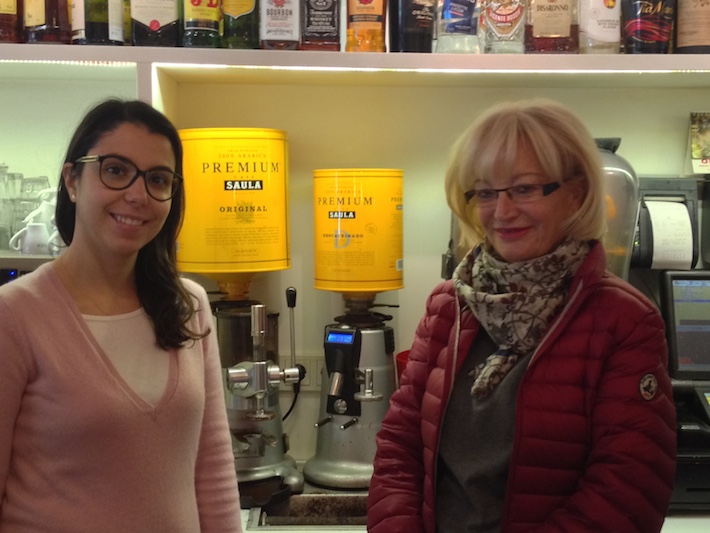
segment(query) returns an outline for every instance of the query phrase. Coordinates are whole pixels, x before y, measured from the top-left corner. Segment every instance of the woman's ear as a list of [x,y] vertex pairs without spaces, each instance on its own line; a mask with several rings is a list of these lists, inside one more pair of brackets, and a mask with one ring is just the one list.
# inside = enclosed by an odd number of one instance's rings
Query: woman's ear
[[76,190],[78,181],[78,177],[74,171],[74,164],[67,162],[63,166],[61,175],[64,183],[64,186],[67,191],[68,195],[72,202],[74,202],[76,197]]

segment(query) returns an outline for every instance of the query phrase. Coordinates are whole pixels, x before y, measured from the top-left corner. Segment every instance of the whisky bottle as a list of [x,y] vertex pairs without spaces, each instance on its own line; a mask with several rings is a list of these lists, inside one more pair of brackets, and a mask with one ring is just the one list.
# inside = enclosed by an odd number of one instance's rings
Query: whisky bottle
[[71,26],[69,16],[69,8],[67,0],[24,0],[24,9],[25,41],[29,43],[62,43],[69,44],[71,40]]
[[180,5],[177,0],[130,0],[131,19],[131,41],[133,45],[142,46],[176,47],[180,45],[182,41],[181,36]]
[[72,44],[123,45],[124,38],[123,33],[123,21],[124,9],[122,0],[73,0],[71,6]]
[[22,42],[22,5],[21,0],[0,0],[0,42],[9,42],[11,43]]
[[222,0],[223,26],[223,32],[221,42],[222,48],[239,49],[256,49],[260,48],[259,30],[259,10],[257,7],[257,0]]
[[385,40],[386,8],[386,0],[347,0],[347,8],[346,17],[347,25],[346,44],[345,48],[346,52],[386,52]]
[[525,53],[578,53],[579,45],[578,0],[527,0],[527,17],[525,25]]
[[182,43],[184,47],[220,48],[220,33],[219,24],[221,13],[220,0],[183,0],[183,11],[184,15],[183,38]]
[[300,41],[300,19],[299,0],[260,0],[260,41],[262,49],[294,50],[298,48]]
[[301,40],[300,49],[307,50],[340,51],[340,30],[341,0],[302,0],[302,17]]
[[428,53],[432,52],[435,9],[435,0],[390,0],[389,9],[389,52],[421,52]]
[[484,53],[524,53],[524,29],[526,13],[525,0],[485,0],[484,14],[483,18],[485,23]]

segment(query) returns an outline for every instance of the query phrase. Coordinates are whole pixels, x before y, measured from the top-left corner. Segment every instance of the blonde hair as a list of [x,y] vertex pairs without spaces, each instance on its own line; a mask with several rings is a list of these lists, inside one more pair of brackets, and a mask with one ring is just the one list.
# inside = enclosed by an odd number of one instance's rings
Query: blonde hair
[[536,99],[524,101],[504,103],[493,107],[480,116],[458,139],[453,146],[445,177],[447,203],[459,221],[461,244],[469,250],[484,238],[484,232],[478,217],[475,200],[466,202],[465,192],[473,189],[477,182],[491,178],[498,172],[504,176],[511,175],[521,145],[526,145],[536,156],[547,178],[552,181],[569,184],[580,188],[582,201],[581,208],[564,223],[566,236],[579,240],[602,239],[606,230],[606,219],[602,161],[594,139],[579,118],[568,108],[552,100]]

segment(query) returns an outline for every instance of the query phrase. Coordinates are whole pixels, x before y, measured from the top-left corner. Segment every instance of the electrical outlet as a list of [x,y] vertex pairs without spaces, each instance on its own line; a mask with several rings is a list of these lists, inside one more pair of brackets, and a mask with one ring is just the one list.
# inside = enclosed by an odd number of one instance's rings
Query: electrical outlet
[[[318,354],[310,354],[296,357],[296,364],[303,365],[306,370],[306,374],[301,384],[301,391],[320,391],[321,381],[321,370],[325,364],[324,355]],[[281,369],[287,368],[291,368],[291,360],[290,356],[280,356],[280,365]],[[292,390],[292,384],[288,383],[281,383],[280,390]]]

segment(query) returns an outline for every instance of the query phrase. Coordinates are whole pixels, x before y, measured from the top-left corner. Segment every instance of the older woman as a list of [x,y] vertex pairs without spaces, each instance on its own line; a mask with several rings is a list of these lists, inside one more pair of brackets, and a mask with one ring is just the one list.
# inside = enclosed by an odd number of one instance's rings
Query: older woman
[[655,307],[632,286],[605,270],[605,255],[601,240],[605,230],[602,165],[593,139],[576,115],[557,103],[541,100],[496,106],[477,120],[455,144],[446,177],[447,201],[459,221],[465,245],[473,247],[456,269],[453,279],[439,285],[429,297],[401,382],[377,438],[378,446],[369,496],[368,530],[374,533],[461,532],[650,533],[660,531],[671,494],[675,461],[675,413],[668,374],[664,324]]

